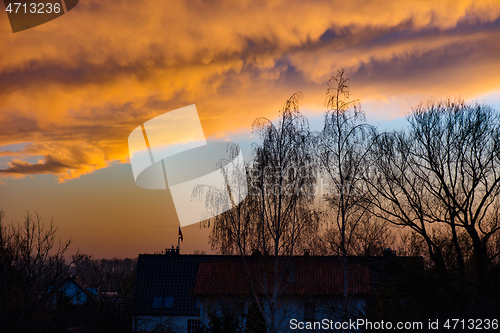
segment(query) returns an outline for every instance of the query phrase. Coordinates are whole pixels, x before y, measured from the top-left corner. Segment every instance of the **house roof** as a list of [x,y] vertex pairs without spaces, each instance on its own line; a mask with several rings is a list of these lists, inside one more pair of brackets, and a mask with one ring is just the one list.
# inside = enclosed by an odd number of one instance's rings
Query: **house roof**
[[[211,256],[199,255],[194,255],[164,254],[160,255],[150,254],[140,254],[137,266],[134,294],[133,312],[137,315],[161,315],[184,316],[195,316],[199,315],[199,311],[196,307],[196,301],[192,293],[197,275],[199,264]],[[173,297],[173,308],[152,307],[156,297]]]
[[67,288],[66,284],[73,284],[90,298],[95,300],[97,298],[87,289],[88,285],[78,276],[71,275],[66,278],[62,288],[64,289]]
[[[194,291],[195,295],[214,295],[221,294],[237,296],[251,294],[251,280],[256,294],[264,293],[264,276],[266,280],[266,289],[269,294],[273,292],[276,271],[282,277],[280,291],[283,295],[294,296],[330,296],[341,295],[343,291],[344,281],[343,266],[340,258],[328,256],[318,257],[310,256],[306,257],[292,257],[290,261],[280,258],[276,262],[272,259],[266,262],[251,258],[244,265],[242,261],[228,260],[221,257],[209,262],[200,263]],[[372,288],[373,282],[370,267],[348,259],[347,268],[348,294],[352,295],[367,294]]]
[[[171,254],[140,254],[137,267],[133,308],[134,315],[199,316],[199,310],[196,305],[196,297],[223,295],[244,296],[250,295],[250,285],[241,256],[197,255]],[[333,256],[292,256],[288,264],[284,257],[278,259],[278,272],[286,272],[283,293],[292,297],[299,296],[330,296],[341,295],[343,290],[343,274],[341,258]],[[362,295],[370,292],[375,284],[389,274],[387,268],[407,266],[420,268],[422,259],[414,257],[347,257],[348,292],[352,295]],[[272,276],[274,269],[273,256],[265,263],[262,257],[245,257],[252,281],[257,281],[255,291],[263,290],[263,273],[266,272],[267,280],[267,290],[272,292]],[[158,307],[158,300],[170,306]]]

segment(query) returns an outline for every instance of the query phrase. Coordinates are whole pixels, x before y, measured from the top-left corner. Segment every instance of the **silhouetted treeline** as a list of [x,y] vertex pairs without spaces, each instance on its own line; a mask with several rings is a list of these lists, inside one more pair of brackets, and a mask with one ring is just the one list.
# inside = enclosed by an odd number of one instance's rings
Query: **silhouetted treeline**
[[71,242],[57,243],[56,234],[57,228],[51,223],[46,226],[38,215],[34,217],[28,213],[22,224],[5,226],[2,222],[5,213],[0,209],[0,332],[63,332],[70,327],[85,327],[94,332],[129,332],[133,329],[130,315],[133,290],[133,281],[136,259],[95,260],[85,255],[74,255],[69,262],[64,256]]

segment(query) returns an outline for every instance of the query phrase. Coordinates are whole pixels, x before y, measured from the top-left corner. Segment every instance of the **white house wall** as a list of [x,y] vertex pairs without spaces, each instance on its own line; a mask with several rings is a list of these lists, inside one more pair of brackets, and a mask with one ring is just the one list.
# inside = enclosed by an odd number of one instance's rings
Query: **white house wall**
[[[314,321],[319,321],[326,319],[336,321],[342,320],[339,316],[334,313],[335,309],[343,310],[345,304],[342,299],[336,298],[331,300],[323,298],[319,300],[315,298],[289,298],[279,300],[279,307],[277,311],[275,325],[281,329],[279,330],[285,332],[290,331],[290,322],[293,318],[299,321],[304,321],[304,302],[311,302],[315,304],[315,316]],[[221,302],[210,300],[200,300],[200,320],[204,325],[208,325],[208,311],[214,311],[221,316],[223,308],[239,303],[245,303],[244,314],[248,313],[248,309],[254,300],[232,298],[234,299],[227,299]],[[367,302],[362,298],[351,298],[349,301],[350,315],[356,319],[364,314],[364,310]],[[247,325],[245,316],[239,316],[243,326]]]

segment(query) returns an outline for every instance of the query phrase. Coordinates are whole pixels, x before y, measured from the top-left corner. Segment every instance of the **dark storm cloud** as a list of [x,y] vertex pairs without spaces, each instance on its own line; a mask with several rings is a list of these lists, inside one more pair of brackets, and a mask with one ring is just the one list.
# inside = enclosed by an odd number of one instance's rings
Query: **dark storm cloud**
[[186,2],[106,1],[84,0],[69,14],[24,33],[1,35],[0,48],[0,145],[31,142],[21,153],[52,158],[28,166],[24,161],[10,167],[19,171],[46,170],[44,165],[51,166],[61,180],[73,178],[128,159],[127,137],[131,130],[146,120],[169,110],[196,102],[206,135],[239,130],[250,125],[255,116],[271,116],[294,91],[307,90],[307,101],[317,101],[305,106],[314,108],[323,104],[325,82],[342,67],[365,98],[417,93],[447,95],[459,93],[470,96],[498,88],[500,69],[496,56],[499,52],[500,30],[500,7],[497,1],[484,0],[412,1],[388,0],[381,6],[379,1],[316,1],[304,5],[304,1],[192,1]]
[[26,175],[35,174],[60,173],[65,170],[71,167],[60,162],[47,155],[44,160],[33,164],[25,161],[15,160],[9,163],[6,169],[0,169],[0,173],[17,175],[22,174]]

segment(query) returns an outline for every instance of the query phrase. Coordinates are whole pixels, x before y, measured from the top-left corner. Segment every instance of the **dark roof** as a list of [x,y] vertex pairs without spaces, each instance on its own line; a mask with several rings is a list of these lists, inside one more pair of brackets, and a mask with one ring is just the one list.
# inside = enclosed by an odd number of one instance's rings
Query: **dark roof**
[[[198,270],[199,263],[211,256],[200,255],[158,254],[140,254],[138,260],[134,293],[133,311],[135,315],[174,315],[195,316],[199,315],[199,309],[196,308],[196,301],[192,294]],[[153,308],[153,302],[155,297],[173,297],[174,301],[173,308]]]
[[[337,257],[326,256],[320,257],[294,257],[287,263],[286,259],[280,259],[277,264],[279,274],[283,276],[283,295],[294,296],[333,296],[342,294],[344,277],[341,260]],[[220,257],[213,261],[200,263],[196,284],[194,291],[195,295],[214,295],[221,294],[237,296],[250,295],[251,289],[246,269],[242,261],[228,260]],[[368,293],[372,288],[372,281],[370,267],[348,260],[347,266],[348,294],[353,295]],[[251,258],[246,262],[251,279],[255,282],[254,286],[256,293],[263,293],[264,276],[266,276],[267,291],[272,294],[275,274],[275,264],[273,259],[266,262],[257,259]]]
[[[196,297],[226,294],[237,296],[249,295],[250,287],[241,256],[195,255],[183,255],[175,254],[141,254],[138,259],[133,310],[134,315],[153,315],[198,316],[200,311],[196,306]],[[286,268],[289,284],[284,293],[293,296],[333,296],[342,294],[343,286],[343,275],[341,258],[334,256],[292,256],[288,264],[286,258],[280,258],[278,266],[280,271]],[[347,257],[349,294],[356,295],[369,293],[378,282],[402,268],[407,271],[423,268],[422,257]],[[268,277],[272,275],[274,264],[273,257],[268,257],[267,264],[257,255],[245,259],[252,276],[260,277],[265,270]],[[155,297],[173,298],[173,307],[153,308]],[[267,281],[270,291],[272,278]],[[261,283],[263,279],[252,279]]]

